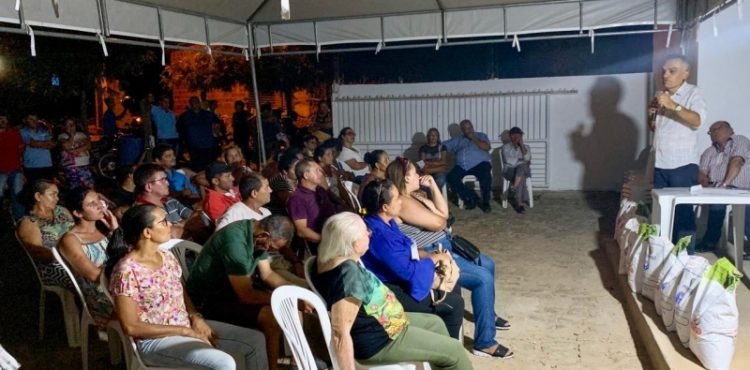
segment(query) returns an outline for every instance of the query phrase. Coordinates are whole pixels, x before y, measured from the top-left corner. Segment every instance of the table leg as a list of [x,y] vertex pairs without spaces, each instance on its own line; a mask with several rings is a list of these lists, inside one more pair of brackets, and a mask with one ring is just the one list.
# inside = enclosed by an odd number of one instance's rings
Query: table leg
[[665,236],[663,232],[665,229],[665,225],[668,224],[669,212],[666,212],[668,209],[670,203],[671,197],[659,197],[658,200],[652,203],[653,207],[651,215],[651,223],[654,224],[659,225],[659,229],[660,235]]
[[733,213],[734,233],[733,231],[735,249],[734,258],[734,262],[739,272],[743,273],[744,236],[745,216],[745,204],[736,204],[732,206]]

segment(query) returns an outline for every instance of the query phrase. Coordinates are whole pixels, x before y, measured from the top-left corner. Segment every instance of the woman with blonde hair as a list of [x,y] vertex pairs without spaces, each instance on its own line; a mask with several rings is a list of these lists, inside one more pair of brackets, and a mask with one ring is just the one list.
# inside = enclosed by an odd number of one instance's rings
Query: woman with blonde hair
[[342,369],[355,369],[355,361],[368,365],[404,362],[428,362],[433,369],[472,369],[471,365],[460,342],[449,337],[445,325],[437,316],[431,314],[406,312],[391,290],[362,265],[361,258],[369,249],[369,233],[365,224],[358,215],[348,212],[343,212],[329,218],[324,226],[315,269],[311,278],[330,310],[333,330],[333,341],[336,351],[335,365]]

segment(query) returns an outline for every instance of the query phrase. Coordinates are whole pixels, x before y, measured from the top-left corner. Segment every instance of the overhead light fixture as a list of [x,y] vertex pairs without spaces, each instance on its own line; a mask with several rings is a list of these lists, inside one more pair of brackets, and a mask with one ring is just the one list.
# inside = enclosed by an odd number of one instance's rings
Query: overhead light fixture
[[290,5],[289,0],[281,0],[281,19],[286,21],[290,19]]

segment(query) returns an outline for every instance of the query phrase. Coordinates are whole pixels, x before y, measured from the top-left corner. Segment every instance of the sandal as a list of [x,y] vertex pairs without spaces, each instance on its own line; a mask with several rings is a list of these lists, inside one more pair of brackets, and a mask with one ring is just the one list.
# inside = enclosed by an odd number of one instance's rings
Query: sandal
[[497,317],[495,322],[496,330],[510,330],[511,328],[511,324],[506,320],[500,317]]
[[495,351],[492,353],[485,352],[479,349],[473,348],[472,353],[473,354],[479,357],[486,357],[504,359],[509,359],[513,357],[514,353],[509,349],[500,344],[498,344]]

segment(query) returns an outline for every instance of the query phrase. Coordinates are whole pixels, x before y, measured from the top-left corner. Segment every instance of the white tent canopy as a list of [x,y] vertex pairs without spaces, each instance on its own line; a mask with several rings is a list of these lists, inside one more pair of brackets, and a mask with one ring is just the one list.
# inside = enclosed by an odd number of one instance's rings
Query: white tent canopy
[[21,27],[28,26],[96,34],[112,37],[122,36],[131,38],[203,45],[223,45],[252,49],[284,45],[321,46],[360,43],[381,44],[406,41],[431,40],[444,43],[467,38],[506,37],[552,32],[597,30],[625,26],[657,26],[677,23],[677,0],[588,0],[584,1],[496,0],[327,0],[323,1],[290,0],[291,18],[285,22],[280,19],[280,0],[4,0],[0,6],[0,22]]
[[[518,36],[556,32],[570,32],[576,35],[591,35],[593,44],[594,30],[628,26],[652,26],[656,32],[660,25],[678,24],[678,0],[370,0],[290,0],[290,17],[286,21],[281,19],[281,0],[0,0],[0,32],[29,33],[31,52],[35,56],[34,32],[44,35],[94,40],[99,41],[106,56],[106,42],[112,42],[160,45],[164,64],[166,47],[181,48],[167,43],[183,43],[209,46],[224,45],[248,50],[246,56],[260,55],[260,49],[282,45],[313,46],[318,53],[323,46],[368,43],[377,51],[384,47],[413,47],[417,45],[391,45],[400,42],[434,42],[437,48],[444,43],[456,45],[465,42],[505,40],[513,39],[515,44]],[[250,58],[256,110],[260,110],[254,59]],[[265,148],[261,140],[261,159],[265,162]],[[258,129],[262,136],[262,125],[257,114]]]

